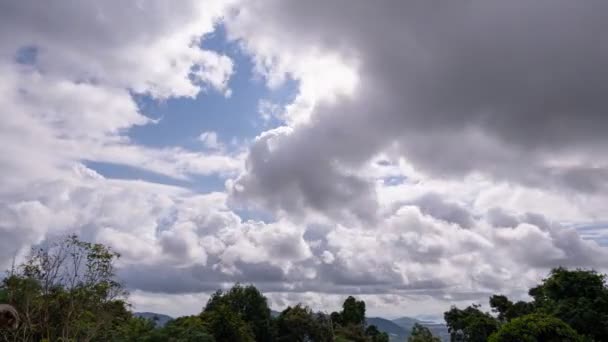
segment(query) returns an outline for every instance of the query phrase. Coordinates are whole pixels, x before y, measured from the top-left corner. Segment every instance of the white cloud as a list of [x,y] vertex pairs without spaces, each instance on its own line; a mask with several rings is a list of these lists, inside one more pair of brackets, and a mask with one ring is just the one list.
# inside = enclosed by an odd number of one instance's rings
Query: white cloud
[[213,131],[205,131],[199,135],[199,139],[203,144],[206,148],[213,150],[220,150],[224,148],[224,145],[219,141],[217,133]]
[[232,63],[229,58],[208,50],[201,49],[198,44],[201,38],[214,30],[214,25],[226,9],[227,1],[185,1],[178,4],[163,0],[143,2],[105,1],[101,3],[94,1],[80,1],[76,3],[59,2],[48,8],[40,7],[36,1],[21,1],[5,8],[0,28],[1,36],[0,52],[12,57],[21,46],[33,46],[38,49],[37,64],[46,73],[72,79],[89,80],[114,87],[127,88],[139,93],[148,93],[155,97],[164,98],[175,96],[195,96],[203,86],[209,85],[223,92],[227,90],[227,80],[232,72]]

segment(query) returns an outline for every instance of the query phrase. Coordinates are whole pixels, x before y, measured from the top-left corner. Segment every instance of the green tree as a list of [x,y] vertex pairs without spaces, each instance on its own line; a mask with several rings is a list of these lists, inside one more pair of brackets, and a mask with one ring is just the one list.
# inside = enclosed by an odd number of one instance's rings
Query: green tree
[[502,322],[506,322],[518,317],[520,317],[531,313],[535,310],[533,303],[529,303],[521,301],[514,303],[509,300],[506,296],[502,295],[494,295],[490,297],[489,303],[491,307],[494,312],[498,314],[498,319]]
[[[228,315],[231,320],[231,324],[236,324],[240,322],[247,326],[238,330],[247,331],[251,331],[256,341],[261,342],[273,341],[272,319],[267,300],[253,285],[243,286],[236,284],[227,292],[217,291],[209,300],[203,312],[202,317],[206,320],[216,319],[214,327],[219,328],[223,328],[221,321],[222,314]],[[221,341],[215,331],[211,330],[218,341]]]
[[430,330],[426,327],[416,322],[413,327],[409,339],[408,337],[408,342],[441,342],[440,338],[433,336]]
[[373,324],[368,326],[365,330],[365,334],[371,342],[389,342],[389,337],[387,333],[379,331],[377,327]]
[[276,319],[277,331],[277,341],[286,341],[303,342],[307,341],[328,342],[333,341],[333,329],[329,320],[322,314],[314,314],[311,309],[305,306],[299,304],[293,307],[289,307],[282,312]]
[[343,324],[341,314],[338,312],[332,312],[330,315],[330,319],[334,328]]
[[215,338],[208,332],[208,327],[203,321],[200,316],[185,316],[169,321],[164,327],[160,328],[154,329],[136,339],[129,340],[131,341],[146,342],[214,342]]
[[115,279],[114,261],[120,256],[105,245],[82,242],[75,236],[70,236],[62,241],[50,243],[33,250],[24,264],[18,267],[2,281],[1,291],[9,303],[16,307],[22,317],[19,330],[9,333],[3,332],[5,339],[24,341],[55,340],[105,341],[114,334],[118,326],[130,317],[126,300],[126,292],[121,284]]
[[346,325],[352,324],[353,325],[365,325],[365,313],[366,309],[364,301],[357,301],[354,297],[350,296],[343,302],[343,309],[341,313],[341,324]]
[[155,324],[154,320],[137,317],[132,316],[127,320],[121,326],[117,327],[112,341],[117,342],[145,341],[147,342],[156,341],[151,338],[155,331]]
[[489,342],[535,342],[539,341],[550,342],[580,342],[584,339],[571,327],[560,319],[551,316],[540,314],[532,314],[516,318],[505,324],[495,333],[490,336]]
[[336,341],[369,342],[388,342],[388,334],[379,331],[376,326],[372,325],[366,327],[366,316],[365,318],[366,307],[365,302],[357,300],[354,297],[350,296],[343,302],[342,311],[338,313],[334,311],[330,316],[331,320],[334,326],[335,335]]
[[205,311],[201,316],[210,332],[218,342],[251,342],[256,341],[251,325],[244,321],[240,314],[226,304],[219,304],[212,310]]
[[605,280],[605,276],[594,271],[577,269],[572,271],[564,268],[557,268],[552,270],[548,278],[536,287],[530,289],[529,293],[534,299],[534,303],[538,312],[554,316],[562,320],[581,334],[597,341],[608,341],[608,291]]
[[472,305],[463,310],[457,308],[453,306],[450,310],[444,313],[444,318],[447,324],[452,341],[479,342],[483,342],[487,341],[488,337],[498,329],[498,321],[489,314],[479,310],[479,305]]

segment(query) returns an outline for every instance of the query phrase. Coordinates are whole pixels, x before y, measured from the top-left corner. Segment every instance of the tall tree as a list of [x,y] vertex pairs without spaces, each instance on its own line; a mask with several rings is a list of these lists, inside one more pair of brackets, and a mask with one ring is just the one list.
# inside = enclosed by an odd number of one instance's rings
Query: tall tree
[[368,326],[365,330],[365,334],[371,342],[389,342],[389,337],[387,333],[379,331],[377,327],[373,324]]
[[276,319],[277,331],[277,341],[282,341],[286,342],[290,341],[299,342],[313,341],[320,342],[329,342],[333,341],[333,329],[330,321],[324,314],[318,313],[313,313],[311,309],[305,306],[299,304],[293,307],[289,307],[282,312]]
[[582,342],[583,338],[571,327],[560,319],[551,316],[540,314],[532,314],[516,318],[502,326],[497,332],[490,336],[489,342],[510,342],[514,341],[523,342],[535,342],[539,341],[554,342]]
[[605,276],[594,271],[577,269],[572,271],[564,268],[557,268],[552,270],[548,278],[543,280],[541,284],[531,289],[529,293],[534,299],[534,303],[538,311],[552,315],[562,320],[579,332],[597,341],[608,341],[608,290],[606,283]]
[[221,314],[227,314],[236,322],[240,321],[249,326],[244,330],[250,330],[257,342],[267,342],[273,340],[272,320],[270,310],[267,303],[267,299],[253,285],[245,286],[236,283],[228,292],[217,291],[209,300],[203,312],[202,317],[206,319],[213,318],[221,319]]
[[477,342],[483,342],[487,341],[488,337],[498,329],[498,321],[489,314],[479,310],[479,305],[473,305],[462,310],[453,306],[450,310],[444,313],[444,318],[447,324],[452,341]]
[[409,339],[408,337],[408,342],[441,342],[440,338],[433,336],[430,330],[426,327],[416,322],[413,327]]
[[366,312],[365,302],[356,300],[354,297],[350,296],[343,302],[343,309],[341,313],[341,320],[343,325],[347,325],[351,324],[354,325],[365,325],[365,310]]
[[533,303],[519,301],[515,303],[511,302],[506,296],[502,295],[494,295],[490,297],[489,302],[491,307],[494,312],[498,314],[498,319],[502,322],[506,322],[518,317],[526,315],[531,313],[535,310]]
[[19,329],[12,333],[14,338],[21,341],[55,340],[104,341],[130,314],[127,309],[126,292],[115,277],[114,264],[119,255],[106,246],[81,241],[75,236],[70,236],[59,242],[48,243],[41,247],[33,249],[26,262],[18,267],[2,281],[1,290],[9,303],[16,307],[22,317]]

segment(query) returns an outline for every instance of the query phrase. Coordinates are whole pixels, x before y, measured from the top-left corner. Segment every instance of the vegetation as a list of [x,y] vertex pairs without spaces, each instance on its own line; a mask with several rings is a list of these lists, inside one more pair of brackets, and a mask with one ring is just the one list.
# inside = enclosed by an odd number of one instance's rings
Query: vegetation
[[74,236],[70,236],[64,241],[33,250],[29,260],[23,265],[9,274],[2,282],[0,289],[0,300],[12,304],[20,313],[20,323],[17,330],[2,333],[2,338],[7,341],[105,341],[112,340],[122,324],[129,319],[130,315],[125,298],[126,294],[121,284],[115,280],[113,262],[120,256],[101,244],[93,244],[80,241]]
[[551,316],[540,314],[531,314],[516,318],[509,322],[503,325],[499,331],[491,336],[489,342],[508,342],[512,341],[531,342],[542,341],[553,342],[572,342],[583,341],[582,337],[571,327],[560,319]]
[[560,267],[552,270],[548,277],[537,286],[530,289],[528,294],[534,299],[530,302],[512,302],[504,295],[495,295],[490,298],[490,305],[496,316],[481,311],[479,305],[472,305],[463,310],[453,307],[444,314],[452,341],[596,341],[608,341],[608,288],[605,280],[605,276],[594,271],[577,269],[569,270]]
[[[114,263],[120,256],[104,245],[80,241],[76,236],[70,236],[63,241],[34,249],[26,262],[8,273],[0,285],[0,302],[10,304],[16,308],[20,317],[17,329],[0,331],[0,341],[54,341],[179,342],[208,341],[253,342],[314,341],[389,342],[389,335],[366,321],[366,303],[351,296],[344,301],[341,310],[330,314],[321,313],[301,304],[287,308],[273,318],[266,297],[252,285],[245,286],[237,284],[227,291],[218,291],[212,295],[200,314],[178,318],[158,327],[154,320],[134,316],[126,300],[127,294],[122,285],[115,277]],[[556,268],[541,283],[529,290],[532,302],[512,301],[504,295],[493,295],[488,299],[492,312],[484,312],[477,304],[461,309],[453,306],[444,315],[452,341],[566,341],[579,342],[608,341],[608,290],[604,275],[589,270]],[[408,342],[440,342],[426,326],[414,324]]]
[[433,336],[430,330],[426,327],[417,323],[416,323],[413,328],[410,337],[408,338],[408,342],[441,342],[441,340],[437,337]]

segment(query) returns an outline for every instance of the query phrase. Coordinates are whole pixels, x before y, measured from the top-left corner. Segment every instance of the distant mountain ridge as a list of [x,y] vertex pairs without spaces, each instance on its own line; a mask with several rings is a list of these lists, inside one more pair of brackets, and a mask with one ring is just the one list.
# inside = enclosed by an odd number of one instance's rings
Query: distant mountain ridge
[[375,325],[381,332],[385,332],[389,335],[390,341],[406,341],[410,334],[411,329],[406,329],[403,327],[390,320],[378,317],[371,317],[366,319],[367,325]]
[[152,320],[156,322],[156,327],[162,327],[167,323],[172,320],[173,320],[173,317],[166,315],[157,313],[149,312],[134,312],[133,314],[134,316]]
[[[449,341],[449,336],[447,328],[444,324],[420,320],[410,317],[403,317],[392,320],[379,317],[371,317],[366,320],[367,325],[375,325],[380,331],[385,332],[389,335],[390,341],[406,341],[410,334],[415,323],[421,324],[429,328],[434,335],[440,337],[444,341]],[[174,319],[173,317],[163,314],[148,312],[134,312],[135,316],[147,319],[156,320],[156,327],[162,327],[168,322]],[[271,316],[276,317],[281,313],[278,311],[271,310]]]
[[406,339],[410,334],[413,327],[416,323],[420,324],[428,328],[433,334],[435,336],[439,337],[443,341],[449,341],[449,334],[446,324],[419,320],[415,318],[405,316],[403,317],[392,320],[393,323],[399,326],[407,332]]

